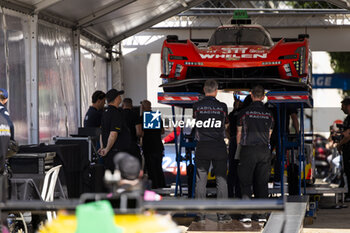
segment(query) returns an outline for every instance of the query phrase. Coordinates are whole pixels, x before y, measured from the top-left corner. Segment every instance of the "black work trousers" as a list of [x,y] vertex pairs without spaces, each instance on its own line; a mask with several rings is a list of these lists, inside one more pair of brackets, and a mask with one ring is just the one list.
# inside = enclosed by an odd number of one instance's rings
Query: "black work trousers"
[[274,164],[274,176],[273,181],[276,182],[281,182],[281,156],[279,152],[279,148],[278,141],[276,140],[272,140],[271,138],[271,155],[274,149],[276,154],[275,156],[273,166]]
[[216,180],[217,198],[228,198],[227,185],[227,161],[228,159],[225,144],[208,144],[198,143],[195,160],[196,166],[196,178],[195,197],[202,199],[206,198],[206,192],[207,178],[210,167],[210,164],[212,164]]
[[238,175],[237,168],[238,168],[239,160],[235,159],[235,154],[237,147],[236,139],[234,138],[230,140],[229,151],[229,166],[227,178],[228,193],[228,197],[231,198],[241,198],[241,193]]
[[346,197],[350,197],[349,189],[350,183],[349,185],[350,175],[350,150],[346,149],[348,150],[343,150],[343,158],[344,168],[344,172],[346,176],[347,179],[348,189],[346,193]]
[[163,152],[148,152],[144,151],[145,162],[145,166],[147,171],[148,177],[152,182],[152,189],[163,188],[166,186],[165,182],[165,178],[162,166],[163,154]]
[[270,151],[267,145],[256,145],[254,146],[242,146],[240,154],[240,162],[238,166],[238,173],[241,189],[242,198],[251,198],[253,191],[255,198],[268,198],[268,185],[270,170],[270,164],[271,158]]
[[102,156],[103,162],[103,163],[105,170],[109,170],[113,173],[114,173],[115,167],[114,160],[114,156],[118,153],[122,151],[114,150],[113,149],[107,153],[103,158]]
[[139,160],[141,166],[143,165],[143,161],[140,148],[138,144],[136,143],[138,142],[132,141],[131,144],[130,150],[129,150],[131,155],[135,157]]

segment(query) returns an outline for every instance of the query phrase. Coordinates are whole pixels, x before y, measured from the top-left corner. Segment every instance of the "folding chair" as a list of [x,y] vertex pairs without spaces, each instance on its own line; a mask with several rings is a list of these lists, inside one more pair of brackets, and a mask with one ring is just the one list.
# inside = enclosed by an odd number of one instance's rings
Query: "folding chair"
[[[41,195],[42,200],[48,202],[52,202],[54,198],[54,194],[55,188],[56,185],[59,172],[62,165],[58,165],[58,166],[51,168],[45,175],[43,186],[42,190]],[[54,212],[49,211],[48,210],[47,215],[48,222],[51,222],[53,218],[56,218],[56,213]]]

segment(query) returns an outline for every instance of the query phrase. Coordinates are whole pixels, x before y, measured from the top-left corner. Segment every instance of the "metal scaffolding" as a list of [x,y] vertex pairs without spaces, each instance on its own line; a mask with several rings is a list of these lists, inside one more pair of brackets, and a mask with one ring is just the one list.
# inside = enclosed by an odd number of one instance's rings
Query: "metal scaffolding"
[[[269,14],[263,13],[249,14],[253,24],[259,24],[267,28],[305,28],[330,27],[334,28],[339,27],[350,26],[350,14],[340,14],[336,13],[328,14],[312,14],[305,12],[301,12],[297,14],[292,14],[288,12],[284,14],[270,12]],[[231,18],[233,13],[217,13],[211,14],[193,15],[182,15],[173,17],[158,24],[152,27],[154,29],[184,29],[188,28],[195,29],[214,29],[223,24],[229,24]]]
[[234,11],[239,9],[247,11],[253,23],[259,24],[265,27],[272,28],[325,27],[341,27],[350,25],[350,11],[348,5],[343,1],[332,0],[328,1],[243,1],[229,0],[223,1],[209,0],[193,8],[178,15],[168,19],[154,26],[153,28],[215,28],[220,25],[229,23]]
[[91,4],[90,9],[84,8],[78,9],[73,13],[70,9],[79,5],[79,0],[73,2],[56,0],[44,0],[32,5],[30,1],[0,0],[0,6],[30,15],[37,15],[38,19],[43,20],[66,27],[80,30],[80,34],[107,47],[111,47],[126,38],[151,27],[172,29],[179,28],[213,28],[228,22],[234,10],[241,9],[247,10],[254,23],[258,23],[268,28],[281,27],[285,28],[294,27],[341,27],[350,25],[350,0],[331,0],[315,1],[311,0],[301,1],[277,1],[217,0],[207,0],[155,1],[149,6],[142,0],[132,0],[112,1],[108,6],[101,6],[92,0],[87,3],[80,0],[84,4]]

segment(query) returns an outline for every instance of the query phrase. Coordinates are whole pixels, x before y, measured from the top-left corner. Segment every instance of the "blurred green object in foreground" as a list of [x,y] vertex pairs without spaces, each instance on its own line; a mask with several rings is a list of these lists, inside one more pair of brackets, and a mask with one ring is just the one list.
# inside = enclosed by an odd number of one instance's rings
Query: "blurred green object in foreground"
[[113,208],[109,202],[105,200],[101,201],[84,204],[78,206],[76,211],[77,221],[78,223],[76,233],[95,233],[99,232],[108,233],[121,233],[124,231],[115,224]]

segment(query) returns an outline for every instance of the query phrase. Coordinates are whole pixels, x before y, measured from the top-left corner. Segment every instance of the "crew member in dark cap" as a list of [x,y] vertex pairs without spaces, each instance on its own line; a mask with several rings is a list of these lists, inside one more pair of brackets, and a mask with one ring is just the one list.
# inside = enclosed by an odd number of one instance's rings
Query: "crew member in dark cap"
[[[238,173],[241,189],[242,198],[252,198],[252,185],[254,192],[254,198],[268,198],[268,187],[269,173],[271,157],[269,148],[270,138],[273,126],[273,115],[264,105],[262,101],[264,98],[264,88],[259,85],[252,88],[251,95],[253,102],[239,113],[237,128],[237,150],[236,152],[240,160],[238,167]],[[245,216],[240,220],[244,222],[251,222],[251,216]],[[267,221],[264,215],[258,220],[261,221]]]
[[[0,202],[5,202],[9,196],[7,191],[5,190],[9,190],[8,187],[8,179],[7,175],[3,174],[5,173],[5,163],[6,155],[8,151],[10,141],[11,131],[10,133],[10,128],[8,124],[6,119],[0,113],[0,185],[0,190],[2,193],[1,197]],[[6,223],[6,216],[2,216],[1,220],[2,224]]]
[[114,155],[118,152],[127,152],[130,148],[130,132],[125,123],[123,118],[123,114],[122,109],[118,108],[122,100],[121,96],[125,91],[119,91],[115,89],[110,89],[106,94],[106,98],[108,106],[105,110],[102,115],[101,126],[102,131],[101,140],[101,147],[98,152],[103,157],[104,163],[105,168],[110,170],[114,173],[114,164],[113,159]]
[[92,104],[89,108],[84,118],[84,127],[100,127],[101,125],[101,121],[103,110],[103,109],[105,102],[105,93],[99,90],[98,90],[94,92],[92,96]]
[[341,103],[341,110],[347,115],[343,123],[343,137],[339,143],[337,147],[339,151],[342,151],[343,156],[344,172],[347,178],[348,188],[348,189],[345,196],[345,201],[349,202],[350,200],[349,184],[350,176],[350,98],[346,97],[348,98],[343,99]]
[[11,132],[10,131],[10,127],[8,124],[6,119],[0,113],[0,175],[3,175],[5,168],[5,159],[10,141]]
[[14,140],[14,126],[9,114],[8,109],[7,111],[6,105],[8,101],[9,96],[7,90],[2,88],[0,88],[0,115],[2,115],[6,120],[8,125],[9,125],[11,133],[11,140]]

